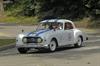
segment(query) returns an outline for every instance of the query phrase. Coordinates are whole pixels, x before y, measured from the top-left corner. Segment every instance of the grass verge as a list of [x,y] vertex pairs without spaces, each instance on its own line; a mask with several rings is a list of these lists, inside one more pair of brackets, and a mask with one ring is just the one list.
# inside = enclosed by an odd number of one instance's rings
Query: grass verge
[[3,46],[8,45],[14,43],[15,43],[16,40],[14,39],[0,39],[0,46]]
[[38,23],[38,21],[37,17],[28,17],[20,16],[16,17],[12,16],[6,16],[1,18],[0,19],[0,23],[15,24],[22,25],[33,25]]

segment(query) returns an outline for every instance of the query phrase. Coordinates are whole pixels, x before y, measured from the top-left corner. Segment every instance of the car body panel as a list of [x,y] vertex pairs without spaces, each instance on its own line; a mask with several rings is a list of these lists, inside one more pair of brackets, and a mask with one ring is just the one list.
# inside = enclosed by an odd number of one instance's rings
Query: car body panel
[[[42,48],[40,47],[48,48],[49,44],[53,38],[56,39],[59,47],[62,46],[68,45],[69,44],[73,44],[77,43],[77,38],[80,36],[82,36],[83,42],[86,40],[86,36],[85,33],[84,33],[75,27],[74,23],[72,21],[64,19],[53,19],[49,20],[45,20],[40,22],[41,23],[54,23],[54,22],[58,23],[62,23],[62,29],[58,29],[54,30],[55,29],[49,30],[51,29],[45,29],[37,30],[33,32],[30,32],[26,33],[28,32],[20,34],[19,34],[16,39],[16,47],[19,47],[17,48],[21,47],[36,48]],[[44,40],[40,43],[24,43],[23,40],[24,37],[40,37]],[[65,28],[65,23],[67,23],[67,22],[71,23],[73,27],[73,29],[71,29],[65,30],[64,26]]]

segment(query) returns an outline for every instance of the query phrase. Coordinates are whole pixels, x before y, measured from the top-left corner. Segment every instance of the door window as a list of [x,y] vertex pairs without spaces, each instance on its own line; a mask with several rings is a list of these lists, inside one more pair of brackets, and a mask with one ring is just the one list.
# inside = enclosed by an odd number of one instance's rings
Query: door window
[[64,29],[66,30],[73,29],[73,25],[71,23],[67,22],[66,24],[65,22],[65,26]]

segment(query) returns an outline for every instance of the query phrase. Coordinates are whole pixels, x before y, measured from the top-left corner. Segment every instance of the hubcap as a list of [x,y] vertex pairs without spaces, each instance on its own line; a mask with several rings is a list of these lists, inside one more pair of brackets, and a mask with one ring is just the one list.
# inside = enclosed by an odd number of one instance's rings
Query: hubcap
[[51,51],[55,51],[56,47],[56,44],[53,40],[50,45],[50,49]]
[[81,46],[82,42],[81,38],[78,38],[78,46]]

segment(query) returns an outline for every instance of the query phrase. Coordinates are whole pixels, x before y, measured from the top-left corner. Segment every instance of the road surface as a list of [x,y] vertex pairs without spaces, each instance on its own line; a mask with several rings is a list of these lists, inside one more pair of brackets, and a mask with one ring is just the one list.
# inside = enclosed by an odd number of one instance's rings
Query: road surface
[[4,25],[0,25],[0,39],[3,38],[1,39],[10,38],[15,38],[20,32],[21,34],[23,29],[25,31],[23,32],[27,32],[34,31],[35,30],[37,26],[33,25],[35,26],[26,26],[14,25],[15,26],[11,25],[10,26],[8,25],[9,26]]
[[56,52],[52,52],[52,53],[44,51],[38,51],[33,49],[26,54],[19,54],[16,48],[11,48],[7,50],[1,51],[0,52],[0,66],[100,66],[100,36],[98,35],[99,36],[95,35],[97,36],[93,35],[89,35],[89,39],[86,43],[85,41],[86,46],[84,47],[79,48],[67,47],[58,49]]

